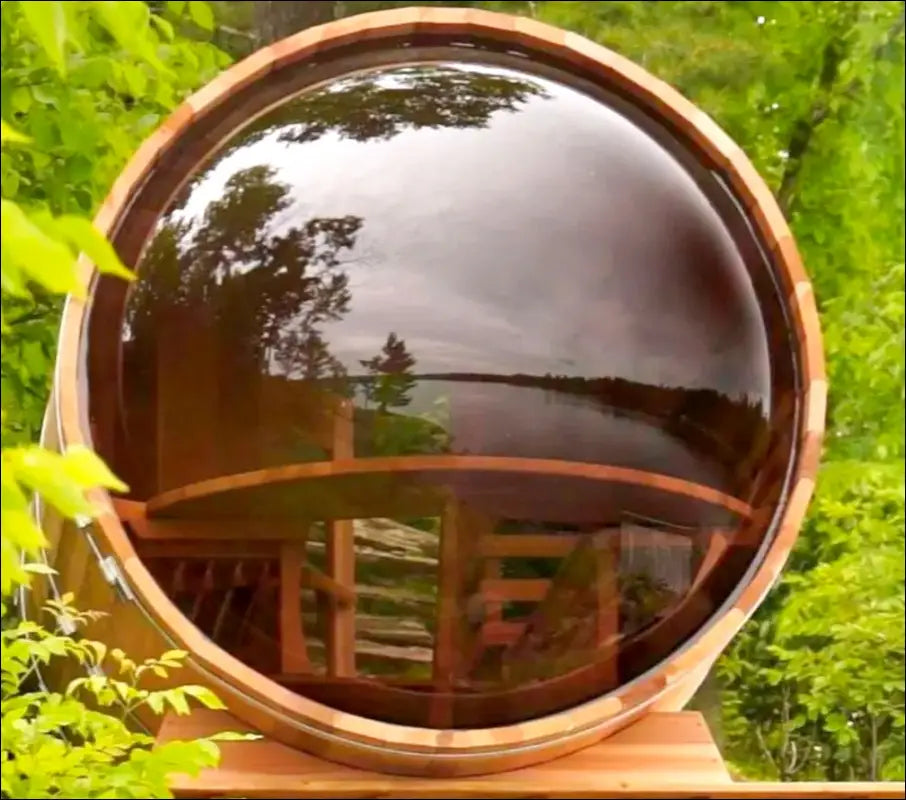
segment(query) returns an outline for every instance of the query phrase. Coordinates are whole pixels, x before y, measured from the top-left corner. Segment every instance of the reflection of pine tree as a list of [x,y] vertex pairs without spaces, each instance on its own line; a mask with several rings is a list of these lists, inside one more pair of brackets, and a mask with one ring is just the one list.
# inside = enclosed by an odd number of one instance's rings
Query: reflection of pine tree
[[311,218],[291,227],[276,227],[277,218],[291,206],[290,187],[276,180],[274,168],[257,165],[236,173],[228,180],[221,197],[209,203],[202,216],[186,221],[177,212],[165,220],[152,240],[140,268],[141,281],[137,285],[129,306],[129,324],[139,342],[146,345],[153,341],[153,330],[172,309],[181,309],[215,326],[222,351],[230,354],[233,371],[267,372],[275,362],[288,375],[307,378],[336,377],[345,374],[342,365],[331,353],[320,329],[323,323],[339,319],[348,311],[351,295],[339,254],[352,249],[363,220],[357,217]]
[[411,373],[416,361],[407,349],[404,340],[397,337],[392,331],[388,336],[379,354],[370,359],[360,361],[361,365],[366,368],[370,376],[365,388],[366,398],[377,406],[378,410],[385,411],[389,408],[407,406],[411,401],[410,393],[417,382]]

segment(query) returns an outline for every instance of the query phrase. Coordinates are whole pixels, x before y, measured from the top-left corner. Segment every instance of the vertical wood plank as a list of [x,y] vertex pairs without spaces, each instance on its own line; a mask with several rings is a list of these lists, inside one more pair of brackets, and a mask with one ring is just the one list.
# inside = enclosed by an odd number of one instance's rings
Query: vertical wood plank
[[620,534],[615,532],[597,534],[594,544],[594,554],[596,569],[596,580],[597,598],[595,643],[600,648],[619,634],[619,578]]
[[[355,650],[355,607],[350,604],[340,604],[335,597],[330,597],[327,609],[327,622],[325,630],[326,661],[328,674],[337,677],[350,677],[356,675]],[[355,592],[355,555],[354,526],[352,520],[333,520],[326,523],[326,564],[329,576],[339,584]],[[339,399],[334,412],[333,436],[331,455],[334,460],[354,457],[354,408],[347,399]]]
[[302,573],[305,556],[304,542],[286,542],[281,546],[280,569],[280,625],[281,671],[286,674],[296,674],[310,671],[310,667],[303,628],[301,609]]
[[452,702],[450,697],[456,666],[459,644],[460,606],[459,602],[462,582],[461,546],[460,537],[463,520],[461,506],[452,496],[447,502],[442,515],[438,567],[438,597],[433,660],[433,679],[437,695],[432,700],[429,712],[429,722],[432,727],[447,728],[452,725]]

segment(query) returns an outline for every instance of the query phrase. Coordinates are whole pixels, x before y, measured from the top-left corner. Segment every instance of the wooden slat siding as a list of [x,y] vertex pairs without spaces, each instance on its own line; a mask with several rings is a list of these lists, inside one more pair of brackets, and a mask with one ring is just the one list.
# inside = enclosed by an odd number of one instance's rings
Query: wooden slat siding
[[280,564],[280,630],[281,668],[284,673],[302,673],[310,671],[311,667],[307,652],[301,612],[302,572],[305,556],[304,544],[296,543],[287,543],[282,546]]
[[190,312],[179,305],[166,311],[158,332],[156,357],[157,465],[158,491],[165,491],[218,474],[218,437],[217,433],[219,380],[213,330],[210,325],[198,321],[197,312]]
[[[329,674],[338,677],[348,677],[356,674],[355,619],[355,605],[349,602],[341,603],[335,601],[336,595],[331,595],[331,601],[326,605],[327,618],[326,631],[327,669]],[[326,523],[326,565],[328,576],[333,582],[354,597],[355,591],[355,549],[353,520],[331,520]],[[332,459],[354,459],[354,411],[351,403],[345,399],[338,399],[333,409],[333,426],[330,453]]]
[[[808,412],[797,423],[796,433],[804,448],[793,479],[792,501],[781,511],[780,532],[750,584],[744,587],[734,608],[696,639],[694,658],[698,664],[714,656],[757,604],[787,558],[813,487],[823,431],[823,414],[813,386],[825,380],[820,328],[813,294],[791,233],[771,193],[741,149],[707,115],[643,69],[599,45],[531,19],[515,18],[471,9],[431,7],[370,14],[314,28],[263,49],[226,71],[183,104],[144,142],[115,183],[94,219],[100,232],[113,235],[129,226],[129,202],[139,193],[152,168],[160,164],[159,173],[178,172],[169,159],[177,152],[181,134],[227,99],[271,71],[315,55],[328,62],[335,48],[354,42],[383,46],[389,37],[452,35],[464,41],[488,40],[551,56],[568,69],[574,67],[630,98],[656,118],[662,118],[690,143],[692,155],[721,170],[774,258],[792,323],[794,353],[800,365]],[[217,687],[246,721],[269,728],[284,741],[327,755],[332,760],[390,770],[427,773],[441,768],[448,774],[474,772],[476,763],[485,769],[524,766],[587,745],[639,713],[664,690],[667,674],[672,684],[692,675],[684,653],[670,658],[647,676],[643,690],[619,691],[564,713],[493,731],[413,731],[332,712],[292,694],[254,672],[199,635],[160,590],[139,561],[119,521],[109,516],[100,519],[101,544],[117,555],[125,576],[136,592],[143,613],[109,629],[116,635],[137,625],[160,626],[170,637],[169,645],[189,650],[199,665],[225,683]],[[63,312],[55,389],[64,446],[89,444],[87,399],[82,387],[84,335],[90,302],[70,297]],[[554,738],[559,730],[597,724],[593,733],[565,740]],[[97,271],[84,256],[78,262],[79,279],[87,286]],[[339,735],[329,743],[309,732],[314,728],[333,730]],[[495,756],[473,758],[478,747],[499,748]],[[391,743],[394,751],[362,748],[359,744]],[[903,796],[903,784],[898,784],[887,796]],[[99,490],[91,495],[109,501],[108,493]],[[449,759],[441,761],[427,754],[442,753]],[[234,129],[215,130],[224,137]]]

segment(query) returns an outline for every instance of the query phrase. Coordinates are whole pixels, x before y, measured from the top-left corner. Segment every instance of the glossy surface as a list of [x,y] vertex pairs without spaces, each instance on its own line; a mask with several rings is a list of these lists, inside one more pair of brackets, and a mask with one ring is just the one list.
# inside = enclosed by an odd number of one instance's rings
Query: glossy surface
[[[760,488],[759,466],[783,405],[761,305],[751,276],[764,266],[743,258],[752,245],[734,240],[705,191],[668,151],[618,112],[562,83],[498,67],[436,62],[356,73],[310,90],[268,112],[223,144],[169,205],[145,249],[124,318],[114,461],[142,500],[200,482],[222,479],[209,505],[166,512],[177,527],[180,519],[228,519],[240,529],[231,546],[139,550],[163,586],[207,634],[252,665],[305,694],[353,713],[415,725],[484,727],[543,715],[625,684],[674,650],[726,600],[753,557],[768,527],[717,503],[662,488],[664,475],[759,506],[777,496]],[[287,661],[285,542],[297,542],[311,568],[356,590],[354,670],[337,669],[334,627],[345,625],[330,592],[304,584],[295,610],[304,635]],[[337,475],[287,481],[257,490],[235,487],[230,475],[290,464],[417,455],[450,456],[446,471]],[[577,476],[570,463],[627,467],[655,477],[637,484]],[[258,519],[275,520],[268,536],[278,544],[254,554]],[[493,471],[472,468],[455,456],[510,458]],[[539,459],[563,467],[531,474]]]

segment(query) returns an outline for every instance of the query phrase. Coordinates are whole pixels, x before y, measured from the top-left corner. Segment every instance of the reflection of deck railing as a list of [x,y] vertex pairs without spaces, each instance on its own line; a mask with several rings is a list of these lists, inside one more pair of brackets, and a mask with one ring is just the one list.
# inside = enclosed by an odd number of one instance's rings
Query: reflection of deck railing
[[[600,672],[609,658],[607,683],[617,683],[615,648],[627,639],[620,632],[619,552],[626,534],[613,527],[600,531],[601,511],[623,505],[616,485],[634,493],[634,502],[664,496],[688,510],[706,508],[726,525],[748,520],[754,511],[746,501],[715,488],[665,474],[605,464],[547,459],[438,454],[355,458],[355,410],[349,400],[316,388],[265,380],[258,401],[274,429],[300,427],[324,458],[229,474],[232,456],[223,462],[213,417],[186,413],[193,396],[176,380],[159,382],[157,401],[164,424],[157,433],[158,492],[144,503],[120,502],[117,509],[133,532],[137,551],[145,561],[168,565],[155,571],[171,593],[195,594],[186,613],[210,635],[229,630],[248,633],[244,659],[310,696],[344,706],[356,692],[371,703],[384,690],[388,714],[416,724],[451,726],[460,703],[472,703],[463,713],[480,727],[483,702],[500,709],[513,704],[522,684],[557,679],[566,695],[574,692],[590,669]],[[391,558],[362,539],[364,520],[439,517],[441,533],[431,553],[392,556],[393,563],[414,576],[426,573],[431,595],[420,612],[424,634],[422,644],[402,646],[381,639],[361,608],[360,591],[368,588],[355,571],[371,558]],[[566,495],[570,523],[598,533],[497,533],[501,519],[562,519],[548,507],[557,494]],[[701,524],[690,534],[703,557],[690,585],[697,591],[719,560],[730,537],[715,530],[715,524]],[[374,684],[362,676],[362,667],[376,658],[421,665],[407,685]],[[560,568],[545,578],[507,577],[503,567],[513,559],[554,559]],[[510,476],[541,483],[504,502],[488,499]],[[256,449],[254,428],[239,426],[230,429],[235,451],[249,457]],[[581,599],[592,622],[576,631],[562,631],[563,619]],[[480,671],[484,659],[502,651],[502,680],[487,682]],[[663,391],[656,396],[674,411],[682,393]],[[236,617],[236,592],[241,588],[248,597]],[[601,388],[583,381],[584,393]],[[585,486],[584,501],[572,488]],[[496,489],[476,485],[497,480]],[[526,613],[512,617],[514,604]],[[177,560],[176,576],[166,577]]]
[[[274,507],[265,494],[278,489],[290,497],[315,479],[383,476],[417,478],[473,473],[552,476],[640,487],[717,507],[744,522],[753,514],[750,505],[715,489],[666,475],[607,465],[547,460],[468,456],[418,456],[351,459],[348,442],[336,441],[331,461],[288,465],[215,478],[162,492],[145,503],[119,501],[116,508],[133,532],[138,553],[145,560],[165,559],[207,564],[192,589],[197,594],[190,616],[195,620],[208,592],[220,591],[214,632],[223,629],[235,587],[248,584],[248,562],[271,564],[254,572],[267,586],[258,585],[238,625],[244,625],[271,604],[279,662],[273,677],[315,699],[343,707],[363,700],[376,709],[374,696],[386,692],[380,705],[390,717],[407,723],[447,727],[461,719],[479,727],[486,714],[506,714],[507,707],[545,709],[552,679],[566,698],[580,688],[590,669],[600,674],[607,651],[610,665],[606,683],[617,685],[616,652],[621,644],[617,563],[621,539],[620,528],[599,531],[594,535],[571,533],[496,533],[497,519],[454,497],[442,486],[432,488],[431,502],[441,513],[437,555],[417,559],[417,568],[436,572],[437,589],[429,676],[396,686],[357,677],[356,659],[375,654],[357,614],[355,521],[333,518],[336,508],[319,508],[314,495],[306,494],[304,504],[268,517]],[[693,586],[699,585],[725,548],[728,536],[709,528],[688,532],[704,552]],[[551,578],[508,578],[501,573],[505,559],[557,559],[561,566]],[[379,493],[356,505],[355,516],[401,515],[400,498]],[[473,673],[488,651],[503,647],[503,682],[489,683]],[[591,592],[595,595],[587,612],[591,622],[579,633],[559,630],[574,605]],[[324,621],[322,637],[315,640],[300,599],[305,590],[314,591],[318,608],[315,618]],[[426,663],[421,648],[383,647],[388,658]],[[503,607],[511,603],[528,604],[536,610],[521,619],[504,619]],[[324,649],[326,675],[317,678],[309,649]],[[325,518],[323,542],[312,541],[311,524]],[[323,549],[323,570],[310,563],[311,546]],[[233,566],[225,571],[211,565],[226,560]],[[259,648],[265,643],[260,630],[253,636]],[[235,514],[237,501],[246,512]]]

